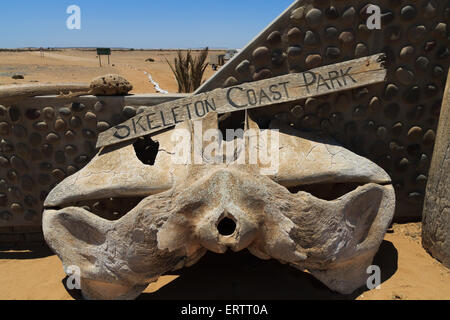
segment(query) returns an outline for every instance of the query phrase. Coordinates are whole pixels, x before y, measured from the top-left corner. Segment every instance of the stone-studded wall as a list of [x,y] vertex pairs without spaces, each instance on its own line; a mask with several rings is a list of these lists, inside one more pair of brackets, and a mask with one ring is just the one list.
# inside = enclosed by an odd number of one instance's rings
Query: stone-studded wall
[[[330,1],[310,0],[296,2],[271,25],[258,36],[218,73],[196,92],[202,92],[218,87],[223,87],[285,74],[303,71],[316,67],[340,62],[383,52],[387,55],[388,78],[386,83],[317,99],[310,99],[296,103],[285,104],[263,110],[254,111],[263,120],[276,115],[301,130],[326,131],[349,149],[372,160],[384,168],[393,178],[397,199],[396,220],[417,220],[421,217],[425,190],[444,90],[450,55],[449,42],[450,0],[424,0],[410,1],[394,0],[360,1],[342,0]],[[377,5],[382,9],[382,30],[368,30],[366,9],[370,3]]]
[[43,209],[43,202],[50,190],[66,177],[74,173],[86,165],[96,153],[95,146],[98,133],[103,131],[126,120],[140,112],[137,106],[149,106],[176,99],[186,95],[152,95],[121,97],[98,97],[89,96],[72,99],[64,99],[52,97],[39,97],[22,99],[11,102],[0,100],[0,243],[9,243],[25,241],[36,241],[42,238],[40,229]]

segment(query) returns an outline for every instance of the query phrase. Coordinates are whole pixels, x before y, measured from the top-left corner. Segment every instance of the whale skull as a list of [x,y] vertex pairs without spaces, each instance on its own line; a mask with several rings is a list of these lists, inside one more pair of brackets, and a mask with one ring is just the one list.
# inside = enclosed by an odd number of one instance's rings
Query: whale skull
[[[82,294],[89,299],[134,299],[150,284],[166,273],[195,264],[208,250],[219,253],[247,249],[260,259],[276,259],[301,270],[307,270],[331,289],[347,295],[365,284],[368,277],[366,271],[378,249],[392,220],[395,208],[395,194],[388,174],[372,162],[355,154],[326,138],[300,132],[281,122],[274,120],[266,131],[279,130],[279,170],[271,176],[261,175],[261,164],[238,164],[237,161],[224,164],[174,164],[171,158],[174,152],[171,130],[153,137],[158,152],[153,164],[144,163],[138,157],[132,142],[117,146],[106,147],[84,168],[58,185],[46,199],[43,220],[43,229],[46,241],[61,259],[65,267],[76,266],[80,268]],[[184,129],[194,135],[194,124],[201,124],[202,128],[217,128],[217,114],[212,113],[199,122],[189,121],[178,125],[176,129]],[[256,123],[249,119],[247,126],[261,132]],[[250,149],[236,150],[237,158]],[[229,225],[226,231],[221,230],[223,225]]]

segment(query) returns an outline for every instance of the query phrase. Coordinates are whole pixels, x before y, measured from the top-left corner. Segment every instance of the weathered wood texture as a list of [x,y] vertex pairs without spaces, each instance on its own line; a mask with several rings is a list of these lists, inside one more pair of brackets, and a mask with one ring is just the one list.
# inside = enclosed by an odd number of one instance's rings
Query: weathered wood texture
[[296,74],[292,74],[244,84],[223,89],[217,89],[173,102],[158,105],[118,126],[110,129],[99,136],[97,148],[133,139],[142,136],[154,133],[173,126],[186,120],[202,118],[208,113],[214,111],[220,114],[278,104],[352,89],[384,81],[386,77],[386,70],[383,65],[384,55],[379,54],[371,56],[327,66]]
[[63,93],[89,91],[90,89],[90,83],[69,83],[67,84],[36,84],[14,85],[8,85],[0,87],[0,100],[7,100],[28,97],[40,96],[51,95],[57,95]]
[[446,90],[444,96],[439,125],[431,167],[429,173],[423,216],[423,246],[430,254],[439,260],[445,265],[450,268],[450,76],[447,81]]

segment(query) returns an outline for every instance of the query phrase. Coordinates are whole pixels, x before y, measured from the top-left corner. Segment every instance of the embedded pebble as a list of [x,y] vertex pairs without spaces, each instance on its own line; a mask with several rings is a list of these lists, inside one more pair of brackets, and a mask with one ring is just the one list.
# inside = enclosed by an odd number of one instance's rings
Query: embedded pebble
[[416,43],[423,41],[425,39],[427,31],[426,27],[423,25],[418,25],[420,26],[415,26],[410,28],[408,32],[408,37],[411,42]]
[[386,87],[384,97],[386,100],[390,100],[397,95],[399,91],[398,87],[394,84],[388,84]]
[[369,52],[369,51],[366,45],[362,43],[358,43],[355,49],[355,57],[358,58],[368,56]]
[[347,45],[352,44],[354,40],[354,36],[352,32],[348,31],[345,31],[340,34],[339,39],[340,40],[342,44]]
[[316,54],[312,55],[308,55],[305,60],[305,62],[308,68],[312,68],[316,67],[320,65],[322,61],[322,57],[320,55]]
[[66,176],[66,174],[60,169],[56,169],[52,171],[52,176],[58,181],[59,181],[63,180]]
[[71,131],[73,130],[68,130],[65,134],[65,138],[68,140],[73,140],[76,136],[75,132]]
[[74,155],[78,152],[78,148],[76,146],[72,145],[67,145],[65,148],[65,154],[69,156],[73,156]]
[[308,30],[305,35],[304,42],[305,45],[312,46],[317,46],[320,42],[319,36],[317,35],[312,31]]
[[66,107],[62,108],[59,109],[59,114],[62,116],[67,117],[71,116],[72,113],[70,109]]
[[103,111],[104,107],[104,103],[101,101],[97,101],[99,102],[96,102],[94,106],[94,110],[97,112],[99,112]]
[[380,99],[376,96],[375,96],[370,100],[369,105],[369,110],[372,112],[378,112],[379,108],[380,110],[381,104]]
[[293,20],[299,21],[303,19],[304,15],[304,7],[300,7],[291,12],[291,17],[289,17]]
[[396,26],[392,26],[392,27],[387,28],[384,33],[385,41],[390,42],[394,42],[400,40],[402,34],[402,30],[400,27]]
[[437,24],[434,30],[435,35],[439,36],[437,37],[445,38],[447,35],[447,24],[441,22]]
[[424,145],[430,146],[430,145],[434,144],[436,136],[434,131],[430,129],[425,133],[423,137],[423,141]]
[[328,47],[326,51],[326,57],[330,59],[335,59],[339,57],[341,53],[339,48],[337,47]]
[[21,204],[17,203],[12,203],[14,204],[11,204],[10,208],[13,214],[22,214],[24,211],[24,209]]
[[3,193],[0,193],[0,205],[1,207],[5,207],[7,205],[8,201],[7,195]]
[[429,52],[433,50],[436,46],[436,41],[427,41],[424,46],[424,50],[425,52]]
[[282,36],[280,32],[278,31],[274,31],[268,36],[267,41],[268,41],[270,45],[274,46],[282,42]]
[[439,90],[437,86],[433,84],[428,84],[425,89],[425,94],[429,97],[431,97],[435,95],[439,92]]
[[41,150],[42,154],[48,158],[51,157],[52,153],[53,153],[53,149],[52,145],[48,144],[44,144],[43,146],[42,144]]
[[0,156],[0,168],[9,168],[10,164],[8,159],[2,156]]
[[49,143],[53,144],[58,142],[60,140],[60,136],[58,134],[54,133],[49,133],[46,137],[46,141]]
[[260,47],[256,49],[255,49],[252,55],[255,63],[256,65],[260,65],[260,66],[269,64],[270,58],[270,52],[268,48],[266,47]]
[[91,112],[87,112],[84,117],[84,121],[85,120],[89,122],[95,122],[97,119],[97,117],[95,113]]
[[396,70],[396,76],[400,83],[401,83],[404,85],[410,85],[414,80],[414,74],[410,71],[402,67],[401,67]]
[[408,21],[413,19],[415,18],[417,14],[417,10],[412,6],[410,5],[404,6],[401,10],[400,14],[403,19]]
[[235,77],[231,76],[225,81],[224,85],[225,89],[227,87],[235,86],[234,85],[238,84],[238,80]]
[[438,78],[440,78],[444,76],[444,69],[440,66],[435,66],[433,69],[433,77]]
[[430,62],[428,58],[424,56],[421,56],[417,58],[415,64],[416,68],[422,71],[426,71],[429,68]]
[[438,59],[447,59],[450,55],[450,49],[446,46],[444,46],[440,48],[436,55]]
[[15,169],[21,171],[29,169],[24,160],[17,156],[13,155],[10,160],[11,166]]
[[37,122],[33,124],[33,126],[36,130],[43,131],[47,131],[49,129],[48,124],[44,121],[39,121],[41,122]]
[[327,27],[325,30],[325,38],[328,39],[334,39],[338,37],[338,32],[339,32],[337,28],[333,27]]
[[40,110],[32,108],[33,109],[28,109],[25,114],[26,116],[29,120],[34,120],[38,119],[41,115],[41,114]]
[[429,19],[435,17],[437,13],[437,5],[435,1],[429,1],[423,10],[423,14],[426,19]]
[[8,111],[9,117],[12,122],[16,122],[20,120],[21,118],[21,112],[19,108],[15,106],[13,106],[8,109]]
[[137,111],[136,108],[129,106],[125,106],[123,109],[123,115],[127,118],[131,118],[135,116],[136,116]]
[[293,46],[288,49],[288,56],[294,58],[292,57],[297,57],[301,55],[302,51],[302,48],[299,46]]
[[85,105],[77,102],[73,102],[75,103],[72,103],[71,108],[73,112],[80,112],[84,111],[85,107],[86,109]]
[[334,6],[331,6],[325,10],[325,12],[326,16],[330,19],[337,19],[339,16],[339,14],[337,10]]
[[307,22],[311,28],[315,28],[319,26],[321,24],[322,20],[322,13],[319,9],[315,8],[309,10],[305,17]]
[[110,127],[109,123],[102,121],[97,124],[97,129],[100,133],[101,132],[108,130]]
[[82,132],[83,137],[87,139],[94,139],[96,138],[96,134],[92,131],[88,129],[83,129]]
[[9,124],[6,122],[0,122],[0,133],[1,137],[3,137],[4,138],[9,136],[10,130]]
[[410,163],[408,159],[406,158],[402,158],[399,162],[397,166],[397,169],[400,171],[406,171],[408,168]]
[[247,60],[243,60],[236,68],[236,71],[239,73],[244,74],[248,72],[249,72],[251,63]]
[[268,69],[263,69],[258,72],[257,72],[253,75],[253,79],[256,81],[257,81],[270,78],[272,77],[272,71]]
[[81,119],[77,116],[73,116],[70,120],[70,125],[74,128],[79,128],[82,124],[82,123]]
[[413,141],[417,141],[421,140],[423,136],[423,132],[422,128],[421,128],[417,126],[413,126],[408,132],[407,136],[409,140]]
[[65,130],[67,128],[67,124],[66,123],[62,118],[58,118],[55,122],[54,127],[56,131],[60,131],[60,132]]
[[293,27],[295,28],[290,29],[287,35],[288,37],[288,42],[291,44],[296,44],[301,42],[302,38],[302,34],[301,30],[297,27]]
[[413,46],[406,46],[402,48],[399,55],[401,59],[406,60],[407,60],[413,57],[415,51]]
[[353,23],[356,16],[356,11],[355,7],[352,6],[347,9],[347,11],[346,9],[342,15],[342,22],[348,25],[350,25]]
[[2,105],[0,105],[0,119],[6,118],[6,117],[8,113],[7,108],[6,108]]
[[274,51],[272,54],[272,62],[275,66],[279,67],[280,66],[285,62],[287,55],[281,50],[274,50]]
[[[55,112],[53,108],[51,107],[45,107],[43,110],[44,117],[50,120],[52,120],[54,118],[55,114]],[[59,110],[61,112],[62,109],[67,109],[69,112],[70,114],[70,110],[67,108],[63,108]],[[67,110],[63,110],[64,113]]]

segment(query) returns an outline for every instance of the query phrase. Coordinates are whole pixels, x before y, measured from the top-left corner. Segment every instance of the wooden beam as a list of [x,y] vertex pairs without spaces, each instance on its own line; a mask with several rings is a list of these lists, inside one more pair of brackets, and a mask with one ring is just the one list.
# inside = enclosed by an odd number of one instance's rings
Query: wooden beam
[[171,102],[149,107],[147,111],[131,119],[100,134],[97,143],[97,148],[103,147],[155,133],[174,126],[184,121],[202,118],[212,111],[220,114],[274,105],[333,93],[356,88],[385,81],[387,72],[383,64],[385,58],[383,54],[371,56],[314,69],[309,71],[281,76],[254,82],[246,83],[228,88],[214,90]]

